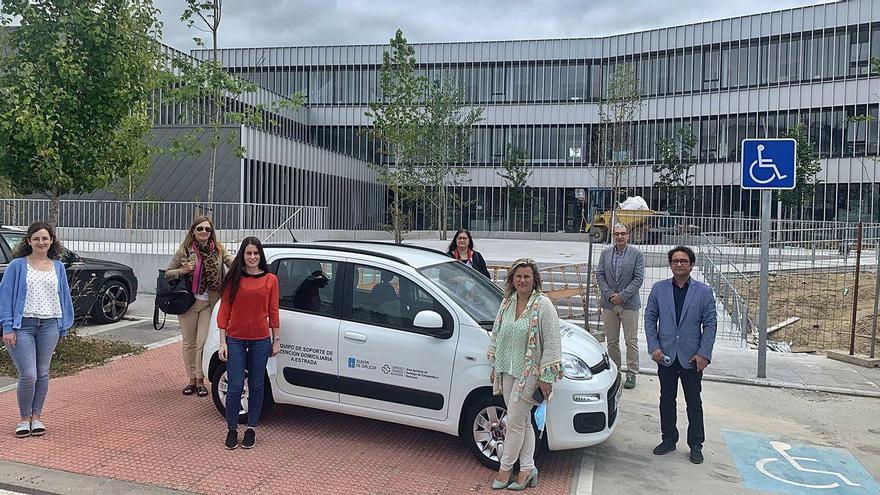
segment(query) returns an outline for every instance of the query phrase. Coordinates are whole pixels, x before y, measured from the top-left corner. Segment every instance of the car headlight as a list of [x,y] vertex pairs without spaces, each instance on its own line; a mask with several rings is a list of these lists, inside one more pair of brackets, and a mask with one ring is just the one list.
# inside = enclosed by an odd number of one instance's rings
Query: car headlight
[[562,353],[562,368],[565,377],[574,380],[590,380],[593,375],[586,363],[575,355],[567,353]]

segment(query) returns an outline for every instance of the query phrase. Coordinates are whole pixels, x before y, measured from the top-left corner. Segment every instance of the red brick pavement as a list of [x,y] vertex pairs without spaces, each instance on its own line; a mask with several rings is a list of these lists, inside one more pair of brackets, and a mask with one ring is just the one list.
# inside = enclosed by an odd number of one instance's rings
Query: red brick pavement
[[[489,493],[492,473],[477,462],[458,438],[421,429],[294,406],[278,406],[261,420],[255,449],[227,451],[223,447],[225,424],[209,398],[185,397],[180,394],[184,376],[179,343],[123,359],[67,377],[52,380],[44,417],[49,432],[42,438],[15,439],[13,432],[17,409],[14,390],[0,395],[0,410],[6,411],[7,422],[0,431],[0,459],[42,466],[77,473],[157,485],[206,494],[440,494]],[[541,470],[539,486],[527,492],[534,494],[568,494],[577,456],[571,452],[545,454],[538,462]]]

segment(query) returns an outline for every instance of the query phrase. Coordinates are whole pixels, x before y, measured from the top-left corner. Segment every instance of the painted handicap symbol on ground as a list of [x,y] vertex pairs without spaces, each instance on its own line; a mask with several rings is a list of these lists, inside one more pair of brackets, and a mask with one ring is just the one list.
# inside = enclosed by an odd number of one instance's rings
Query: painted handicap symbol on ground
[[757,490],[797,495],[815,493],[850,495],[880,495],[880,485],[864,468],[853,455],[844,449],[794,443],[785,440],[747,432],[723,429],[723,435],[746,487]]
[[[800,463],[806,461],[816,463],[820,462],[815,458],[799,457],[792,456],[787,452],[792,449],[791,445],[782,442],[774,441],[769,441],[770,446],[779,453],[782,459],[774,457],[761,459],[755,462],[755,466],[763,475],[784,483],[805,488],[818,489],[829,489],[841,486],[837,481],[829,484],[806,484],[793,481],[774,474],[767,467],[769,463],[785,461],[798,471],[805,473],[811,473],[828,477],[837,477],[847,485],[857,487],[862,485],[851,481],[842,474],[834,471],[817,470],[805,467]],[[783,466],[784,470],[788,466]]]

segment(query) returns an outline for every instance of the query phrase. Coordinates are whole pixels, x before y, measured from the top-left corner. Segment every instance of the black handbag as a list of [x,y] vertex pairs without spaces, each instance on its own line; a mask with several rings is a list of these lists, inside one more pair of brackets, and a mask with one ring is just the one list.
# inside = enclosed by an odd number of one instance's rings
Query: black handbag
[[160,310],[164,313],[178,315],[185,313],[195,302],[195,298],[191,291],[191,282],[189,277],[181,277],[170,280],[165,278],[165,270],[159,270],[156,286],[156,293],[153,320],[154,328],[158,330],[164,327],[164,316],[161,325],[158,320],[158,314]]

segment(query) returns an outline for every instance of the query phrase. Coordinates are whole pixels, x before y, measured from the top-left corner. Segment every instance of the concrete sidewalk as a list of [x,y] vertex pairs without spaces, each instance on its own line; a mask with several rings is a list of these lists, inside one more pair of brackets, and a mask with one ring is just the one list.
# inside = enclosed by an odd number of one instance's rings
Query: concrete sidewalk
[[57,494],[74,495],[187,495],[191,493],[164,488],[154,485],[140,484],[121,480],[84,475],[27,464],[5,461],[0,461],[0,494],[11,493],[19,493],[33,495],[53,495]]

